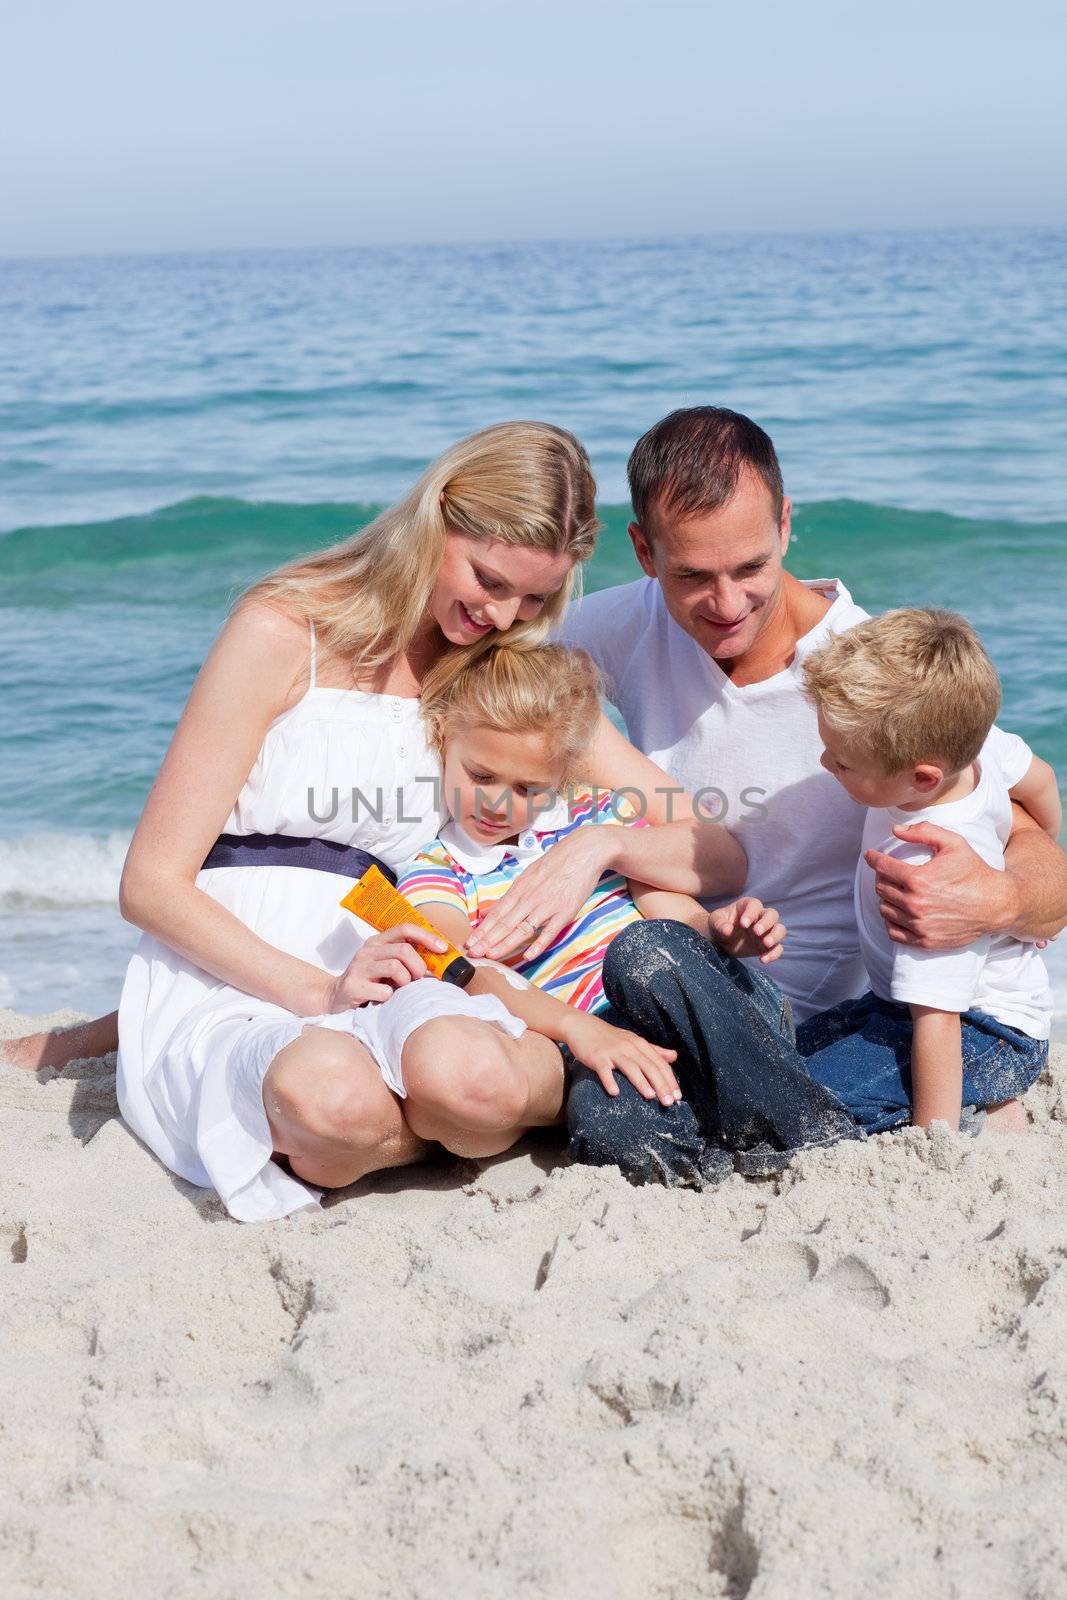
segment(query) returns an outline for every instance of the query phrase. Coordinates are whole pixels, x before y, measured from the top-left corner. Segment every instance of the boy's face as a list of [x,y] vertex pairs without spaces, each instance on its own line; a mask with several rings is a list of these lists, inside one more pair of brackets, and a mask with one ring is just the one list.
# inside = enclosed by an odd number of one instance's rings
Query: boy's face
[[512,840],[551,808],[563,779],[558,756],[548,735],[537,733],[508,733],[476,726],[452,732],[447,738],[443,760],[443,798],[452,818],[469,838],[487,843],[504,843]]
[[878,808],[918,806],[930,801],[939,789],[946,775],[942,769],[932,764],[923,764],[889,776],[866,755],[851,751],[844,737],[828,725],[820,712],[818,719],[818,728],[824,747],[820,760],[823,767],[834,776],[854,801],[861,806]]

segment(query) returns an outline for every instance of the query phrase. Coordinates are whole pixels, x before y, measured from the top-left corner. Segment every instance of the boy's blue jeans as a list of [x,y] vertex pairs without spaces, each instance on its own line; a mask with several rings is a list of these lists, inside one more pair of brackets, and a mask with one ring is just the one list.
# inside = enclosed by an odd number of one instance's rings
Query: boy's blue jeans
[[[809,1019],[797,1028],[797,1048],[813,1077],[838,1095],[867,1133],[884,1132],[909,1122],[912,1095],[911,1072],[912,1022],[908,1006],[882,1000],[870,992]],[[963,1107],[985,1107],[1024,1094],[1038,1078],[1048,1058],[1048,1041],[1038,1041],[978,1010],[962,1014]]]
[[[685,1098],[670,1109],[646,1100],[618,1075],[619,1096],[607,1096],[593,1072],[575,1065],[567,1107],[572,1159],[589,1164],[618,1166],[633,1180],[699,1184],[738,1170],[758,1173],[784,1164],[779,1153],[898,1126],[910,1117],[910,1013],[868,995],[810,1019],[793,1035],[788,1005],[769,975],[723,955],[693,930],[675,921],[633,923],[611,942],[604,965],[604,985],[611,1007],[604,1018],[678,1052],[674,1068]],[[963,1018],[965,1104],[991,1104],[1024,1092],[1040,1074],[1048,1047],[976,1012]]]

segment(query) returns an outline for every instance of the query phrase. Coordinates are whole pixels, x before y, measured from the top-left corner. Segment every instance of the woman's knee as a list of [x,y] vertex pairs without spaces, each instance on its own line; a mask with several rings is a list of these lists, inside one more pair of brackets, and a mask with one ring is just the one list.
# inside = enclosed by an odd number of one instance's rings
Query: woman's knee
[[528,1103],[528,1085],[513,1059],[509,1040],[495,1024],[461,1017],[445,1017],[423,1024],[406,1041],[401,1058],[410,1116],[428,1115],[469,1131],[499,1131],[522,1126]]
[[401,1115],[370,1054],[357,1041],[331,1030],[309,1029],[292,1045],[283,1050],[271,1065],[264,1084],[264,1098],[270,1120],[329,1143],[355,1149],[374,1147],[393,1133]]

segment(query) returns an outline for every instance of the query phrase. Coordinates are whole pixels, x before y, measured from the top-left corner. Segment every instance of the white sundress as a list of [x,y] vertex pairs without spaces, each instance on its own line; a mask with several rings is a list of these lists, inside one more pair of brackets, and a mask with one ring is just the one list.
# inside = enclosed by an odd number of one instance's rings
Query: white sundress
[[[432,1015],[457,1012],[497,1023],[516,1038],[525,1028],[491,996],[472,997],[430,978],[407,986],[388,1002],[325,1018],[304,1018],[224,984],[147,933],[143,935],[129,964],[119,1008],[118,1098],[124,1121],[170,1169],[191,1183],[216,1189],[233,1217],[245,1221],[274,1219],[319,1201],[320,1194],[273,1162],[271,1133],[262,1098],[262,1081],[272,1059],[311,1022],[354,1034],[370,1046],[391,1089],[404,1093],[390,1048]],[[417,699],[317,686],[312,629],[310,686],[300,701],[273,721],[223,832],[320,838],[358,846],[397,870],[437,833],[442,823],[438,759],[428,746]],[[342,972],[372,930],[338,905],[350,883],[337,874],[290,865],[221,866],[200,871],[195,883],[273,946],[335,974]]]

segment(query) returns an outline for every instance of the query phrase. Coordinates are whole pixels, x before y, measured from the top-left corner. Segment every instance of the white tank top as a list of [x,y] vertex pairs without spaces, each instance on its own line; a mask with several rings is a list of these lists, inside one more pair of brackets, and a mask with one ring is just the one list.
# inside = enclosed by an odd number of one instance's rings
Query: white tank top
[[222,832],[241,835],[260,833],[322,838],[358,846],[397,869],[435,836],[443,823],[438,755],[428,745],[418,699],[316,685],[316,634],[311,626],[310,685],[302,698],[270,724],[257,757]]

